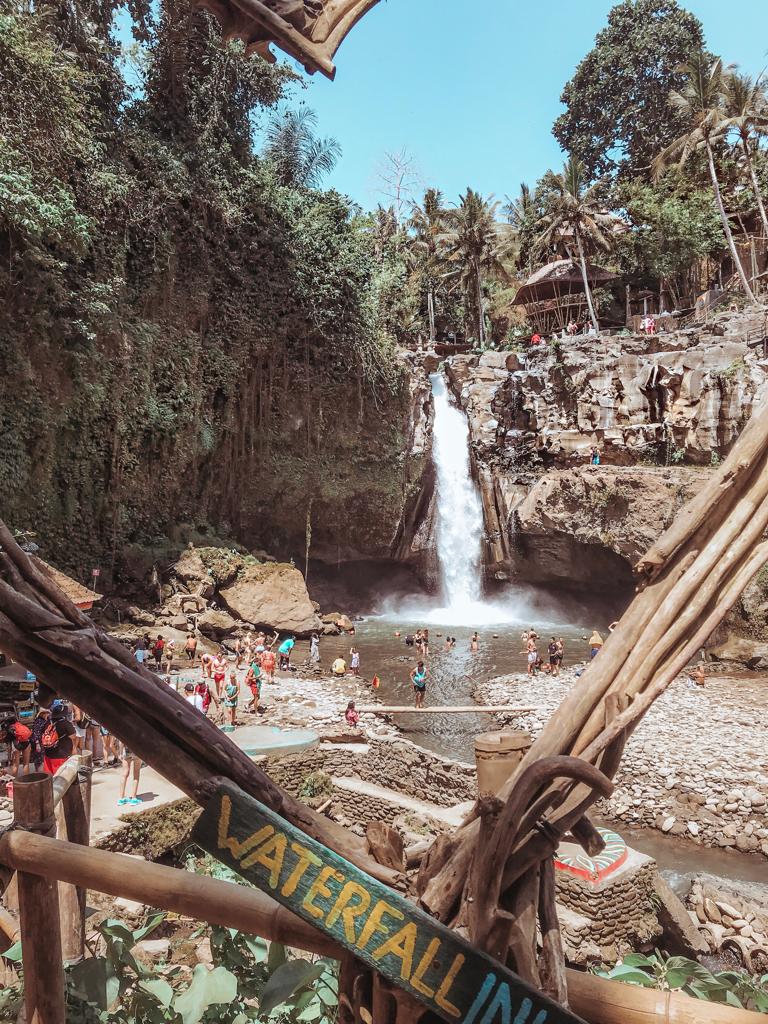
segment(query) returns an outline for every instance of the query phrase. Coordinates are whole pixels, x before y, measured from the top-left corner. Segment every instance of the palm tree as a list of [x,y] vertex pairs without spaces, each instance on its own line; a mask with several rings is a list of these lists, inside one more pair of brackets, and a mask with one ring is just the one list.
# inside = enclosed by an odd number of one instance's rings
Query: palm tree
[[755,79],[734,70],[724,77],[724,88],[726,123],[728,128],[736,132],[741,146],[766,237],[768,237],[768,219],[752,157],[752,130],[760,131],[768,128],[768,101],[765,90],[765,83],[762,75]]
[[504,205],[503,210],[509,224],[518,233],[524,229],[535,215],[535,206],[530,188],[524,181],[520,186],[518,197],[514,199],[508,196],[505,197],[506,201]]
[[671,91],[669,104],[689,121],[689,130],[664,149],[653,161],[651,166],[654,177],[658,178],[670,163],[676,162],[681,168],[694,153],[705,151],[712,185],[726,240],[746,296],[754,303],[755,299],[739,257],[723,201],[714,158],[714,146],[722,139],[728,128],[724,102],[724,79],[722,61],[700,52],[691,57],[683,69],[687,75],[687,81],[681,91]]
[[486,340],[484,290],[487,279],[493,275],[506,280],[508,276],[504,261],[509,249],[508,241],[496,220],[496,215],[499,204],[491,197],[487,200],[470,188],[461,196],[458,207],[445,211],[445,231],[440,237],[441,255],[447,268],[447,274],[463,292],[467,324],[474,318],[479,346],[484,347]]
[[538,246],[541,250],[559,240],[563,234],[572,234],[576,246],[590,318],[595,331],[600,332],[589,281],[586,260],[586,248],[607,252],[612,248],[612,230],[616,219],[604,210],[601,199],[602,181],[589,185],[584,166],[576,157],[569,156],[561,173],[547,172],[542,182],[549,192],[546,211],[537,223],[538,235]]
[[410,224],[413,234],[413,245],[419,255],[426,285],[430,344],[434,344],[436,338],[435,303],[440,264],[439,241],[444,222],[445,212],[442,193],[438,189],[430,188],[425,191],[422,204],[413,203]]
[[313,110],[303,106],[296,110],[287,110],[281,116],[273,118],[267,129],[264,156],[273,166],[278,181],[285,186],[318,187],[324,177],[333,170],[341,153],[341,148],[337,140],[330,138],[323,139],[316,136],[317,116]]

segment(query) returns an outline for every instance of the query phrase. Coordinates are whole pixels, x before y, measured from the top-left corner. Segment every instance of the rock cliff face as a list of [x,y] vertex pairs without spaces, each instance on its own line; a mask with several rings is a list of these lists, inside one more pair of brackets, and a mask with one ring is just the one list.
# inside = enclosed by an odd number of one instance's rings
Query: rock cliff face
[[573,469],[552,470],[537,479],[514,511],[514,532],[510,538],[510,551],[515,568],[529,579],[572,584],[579,580],[588,585],[597,582],[631,584],[631,565],[672,522],[675,512],[699,490],[706,480],[705,472],[678,468],[587,466]]
[[[676,510],[704,484],[710,467],[725,457],[751,412],[756,395],[766,385],[768,366],[761,347],[749,347],[762,333],[766,311],[722,314],[709,325],[653,337],[574,338],[533,349],[524,355],[494,352],[452,357],[447,367],[448,380],[469,419],[474,469],[482,493],[486,527],[486,565],[489,574],[501,579],[523,574],[527,580],[587,585],[609,578],[628,583],[631,563],[668,525]],[[601,466],[589,466],[592,446],[599,447]]]

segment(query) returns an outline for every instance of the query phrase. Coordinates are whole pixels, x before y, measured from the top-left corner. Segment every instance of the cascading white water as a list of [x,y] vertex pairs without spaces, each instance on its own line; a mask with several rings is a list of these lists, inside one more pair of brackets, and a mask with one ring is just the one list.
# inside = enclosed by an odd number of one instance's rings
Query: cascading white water
[[483,520],[481,500],[470,471],[468,422],[464,413],[451,402],[443,375],[436,372],[430,376],[435,412],[433,432],[433,456],[436,472],[437,508],[437,551],[445,606],[452,619],[466,615],[468,622],[481,597],[481,567]]
[[[384,616],[421,625],[481,628],[496,624],[528,624],[534,621],[563,622],[551,601],[544,600],[529,588],[516,584],[507,587],[489,600],[482,596],[482,551],[484,524],[481,499],[471,473],[469,450],[469,426],[466,416],[451,400],[443,374],[430,374],[435,413],[433,432],[433,460],[436,472],[436,545],[442,591],[437,602],[414,595],[385,608]],[[458,665],[455,656],[452,663]]]

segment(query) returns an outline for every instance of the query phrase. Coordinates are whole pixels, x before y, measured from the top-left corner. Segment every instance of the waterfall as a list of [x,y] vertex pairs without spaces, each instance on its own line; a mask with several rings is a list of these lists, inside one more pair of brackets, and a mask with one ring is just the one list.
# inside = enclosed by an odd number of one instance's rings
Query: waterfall
[[480,497],[471,474],[469,452],[469,426],[465,414],[452,403],[442,373],[430,374],[435,413],[433,432],[433,458],[436,472],[437,506],[436,538],[443,599],[447,610],[455,616],[470,612],[481,600],[481,564],[483,529],[483,515]]

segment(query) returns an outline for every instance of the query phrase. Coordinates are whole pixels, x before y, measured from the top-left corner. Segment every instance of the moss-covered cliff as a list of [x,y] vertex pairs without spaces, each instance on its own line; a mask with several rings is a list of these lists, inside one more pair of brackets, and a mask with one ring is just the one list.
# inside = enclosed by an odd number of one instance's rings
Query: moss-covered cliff
[[254,152],[254,134],[263,112],[282,98],[289,71],[244,58],[242,49],[220,42],[207,16],[191,8],[137,3],[130,8],[142,46],[141,89],[132,94],[122,76],[109,5],[84,11],[82,20],[0,5],[0,64],[4,69],[0,121],[0,513],[13,527],[34,530],[45,555],[76,571],[100,564],[107,580],[128,546],[151,543],[158,549],[181,521],[247,543],[303,558],[309,525],[313,552],[343,557],[387,554],[421,471],[421,456],[412,450],[410,379],[397,359],[386,321],[380,250],[347,199],[282,177]]

